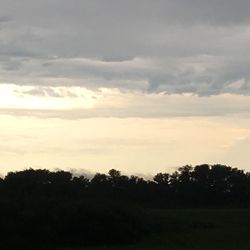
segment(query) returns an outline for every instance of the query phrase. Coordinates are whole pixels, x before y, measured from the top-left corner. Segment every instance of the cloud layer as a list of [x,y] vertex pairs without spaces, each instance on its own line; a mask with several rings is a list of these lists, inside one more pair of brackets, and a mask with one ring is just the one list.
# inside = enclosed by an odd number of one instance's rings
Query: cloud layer
[[167,95],[163,93],[158,93],[122,92],[118,89],[102,88],[97,91],[93,91],[80,87],[25,86],[5,84],[0,86],[0,115],[31,116],[41,118],[83,119],[84,118],[102,117],[109,118],[111,117],[124,118],[132,117],[137,118],[162,118],[185,117],[203,117],[222,116],[246,118],[250,117],[250,96],[244,95],[224,94],[209,96],[200,96],[192,94],[175,94]]
[[201,96],[230,93],[250,95],[250,60],[248,54],[250,47],[250,3],[246,0],[235,1],[231,0],[208,1],[188,0],[158,0],[154,1],[146,0],[128,1],[114,0],[74,0],[70,1],[62,0],[26,0],[20,1],[12,0],[8,1],[0,0],[1,5],[0,16],[0,82],[22,85],[51,86],[80,86],[91,89],[106,88],[118,88],[122,90],[131,91],[178,93],[194,93]]

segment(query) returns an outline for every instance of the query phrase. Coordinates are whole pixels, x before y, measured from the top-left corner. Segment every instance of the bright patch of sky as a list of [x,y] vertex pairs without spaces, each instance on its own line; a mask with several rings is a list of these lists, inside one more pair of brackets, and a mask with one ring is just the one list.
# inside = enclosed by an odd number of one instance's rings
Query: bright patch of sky
[[0,121],[1,131],[0,156],[4,164],[0,172],[32,166],[54,168],[83,168],[92,171],[101,171],[116,167],[128,172],[153,173],[172,169],[183,164],[214,163],[223,163],[250,170],[248,150],[250,146],[249,122],[250,116],[250,62],[248,52],[250,48],[250,2],[246,0],[212,0],[208,1],[190,0],[139,0],[135,1],[129,0],[36,0],[0,0]]

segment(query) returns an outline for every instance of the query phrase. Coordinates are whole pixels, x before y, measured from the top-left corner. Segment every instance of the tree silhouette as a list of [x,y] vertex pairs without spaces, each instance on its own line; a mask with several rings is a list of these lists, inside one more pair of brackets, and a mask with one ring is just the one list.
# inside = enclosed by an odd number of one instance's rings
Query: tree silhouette
[[1,225],[0,232],[3,238],[2,244],[6,250],[9,244],[15,247],[23,244],[27,250],[28,245],[53,246],[69,246],[78,245],[83,246],[88,245],[130,243],[139,239],[157,228],[144,212],[147,208],[190,207],[248,207],[250,203],[250,174],[236,168],[219,164],[213,165],[204,164],[193,167],[189,165],[183,166],[173,173],[158,173],[150,180],[146,180],[140,177],[122,175],[120,171],[112,169],[106,174],[98,173],[90,180],[84,176],[75,176],[71,173],[66,171],[58,171],[52,172],[45,169],[36,170],[32,169],[16,172],[10,172],[4,178],[0,178],[0,221]]

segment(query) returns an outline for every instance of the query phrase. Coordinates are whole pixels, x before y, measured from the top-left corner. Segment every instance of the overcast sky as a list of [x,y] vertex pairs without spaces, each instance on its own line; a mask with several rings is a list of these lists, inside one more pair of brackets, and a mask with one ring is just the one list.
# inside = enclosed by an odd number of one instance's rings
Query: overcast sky
[[167,171],[183,164],[216,163],[224,163],[250,170],[250,157],[247,151],[250,146],[250,31],[250,1],[246,0],[125,0],[5,0],[0,0],[0,108],[1,130],[0,155],[6,163],[1,172],[30,166],[54,168],[83,168],[92,171],[105,171],[109,168],[115,167],[128,172],[139,172],[154,173],[158,171]]

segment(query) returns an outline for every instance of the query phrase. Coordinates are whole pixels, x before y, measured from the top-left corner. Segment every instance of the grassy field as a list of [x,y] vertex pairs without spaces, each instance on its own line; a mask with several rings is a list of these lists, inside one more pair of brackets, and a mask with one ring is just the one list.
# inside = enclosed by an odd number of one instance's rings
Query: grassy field
[[176,210],[150,210],[148,213],[149,218],[155,221],[159,230],[158,233],[153,234],[139,242],[133,245],[128,246],[98,247],[59,249],[62,250],[114,250],[118,249],[125,250],[149,249],[160,250],[164,249],[175,250],[199,250],[203,249],[208,250],[250,250],[250,209],[178,209]]

